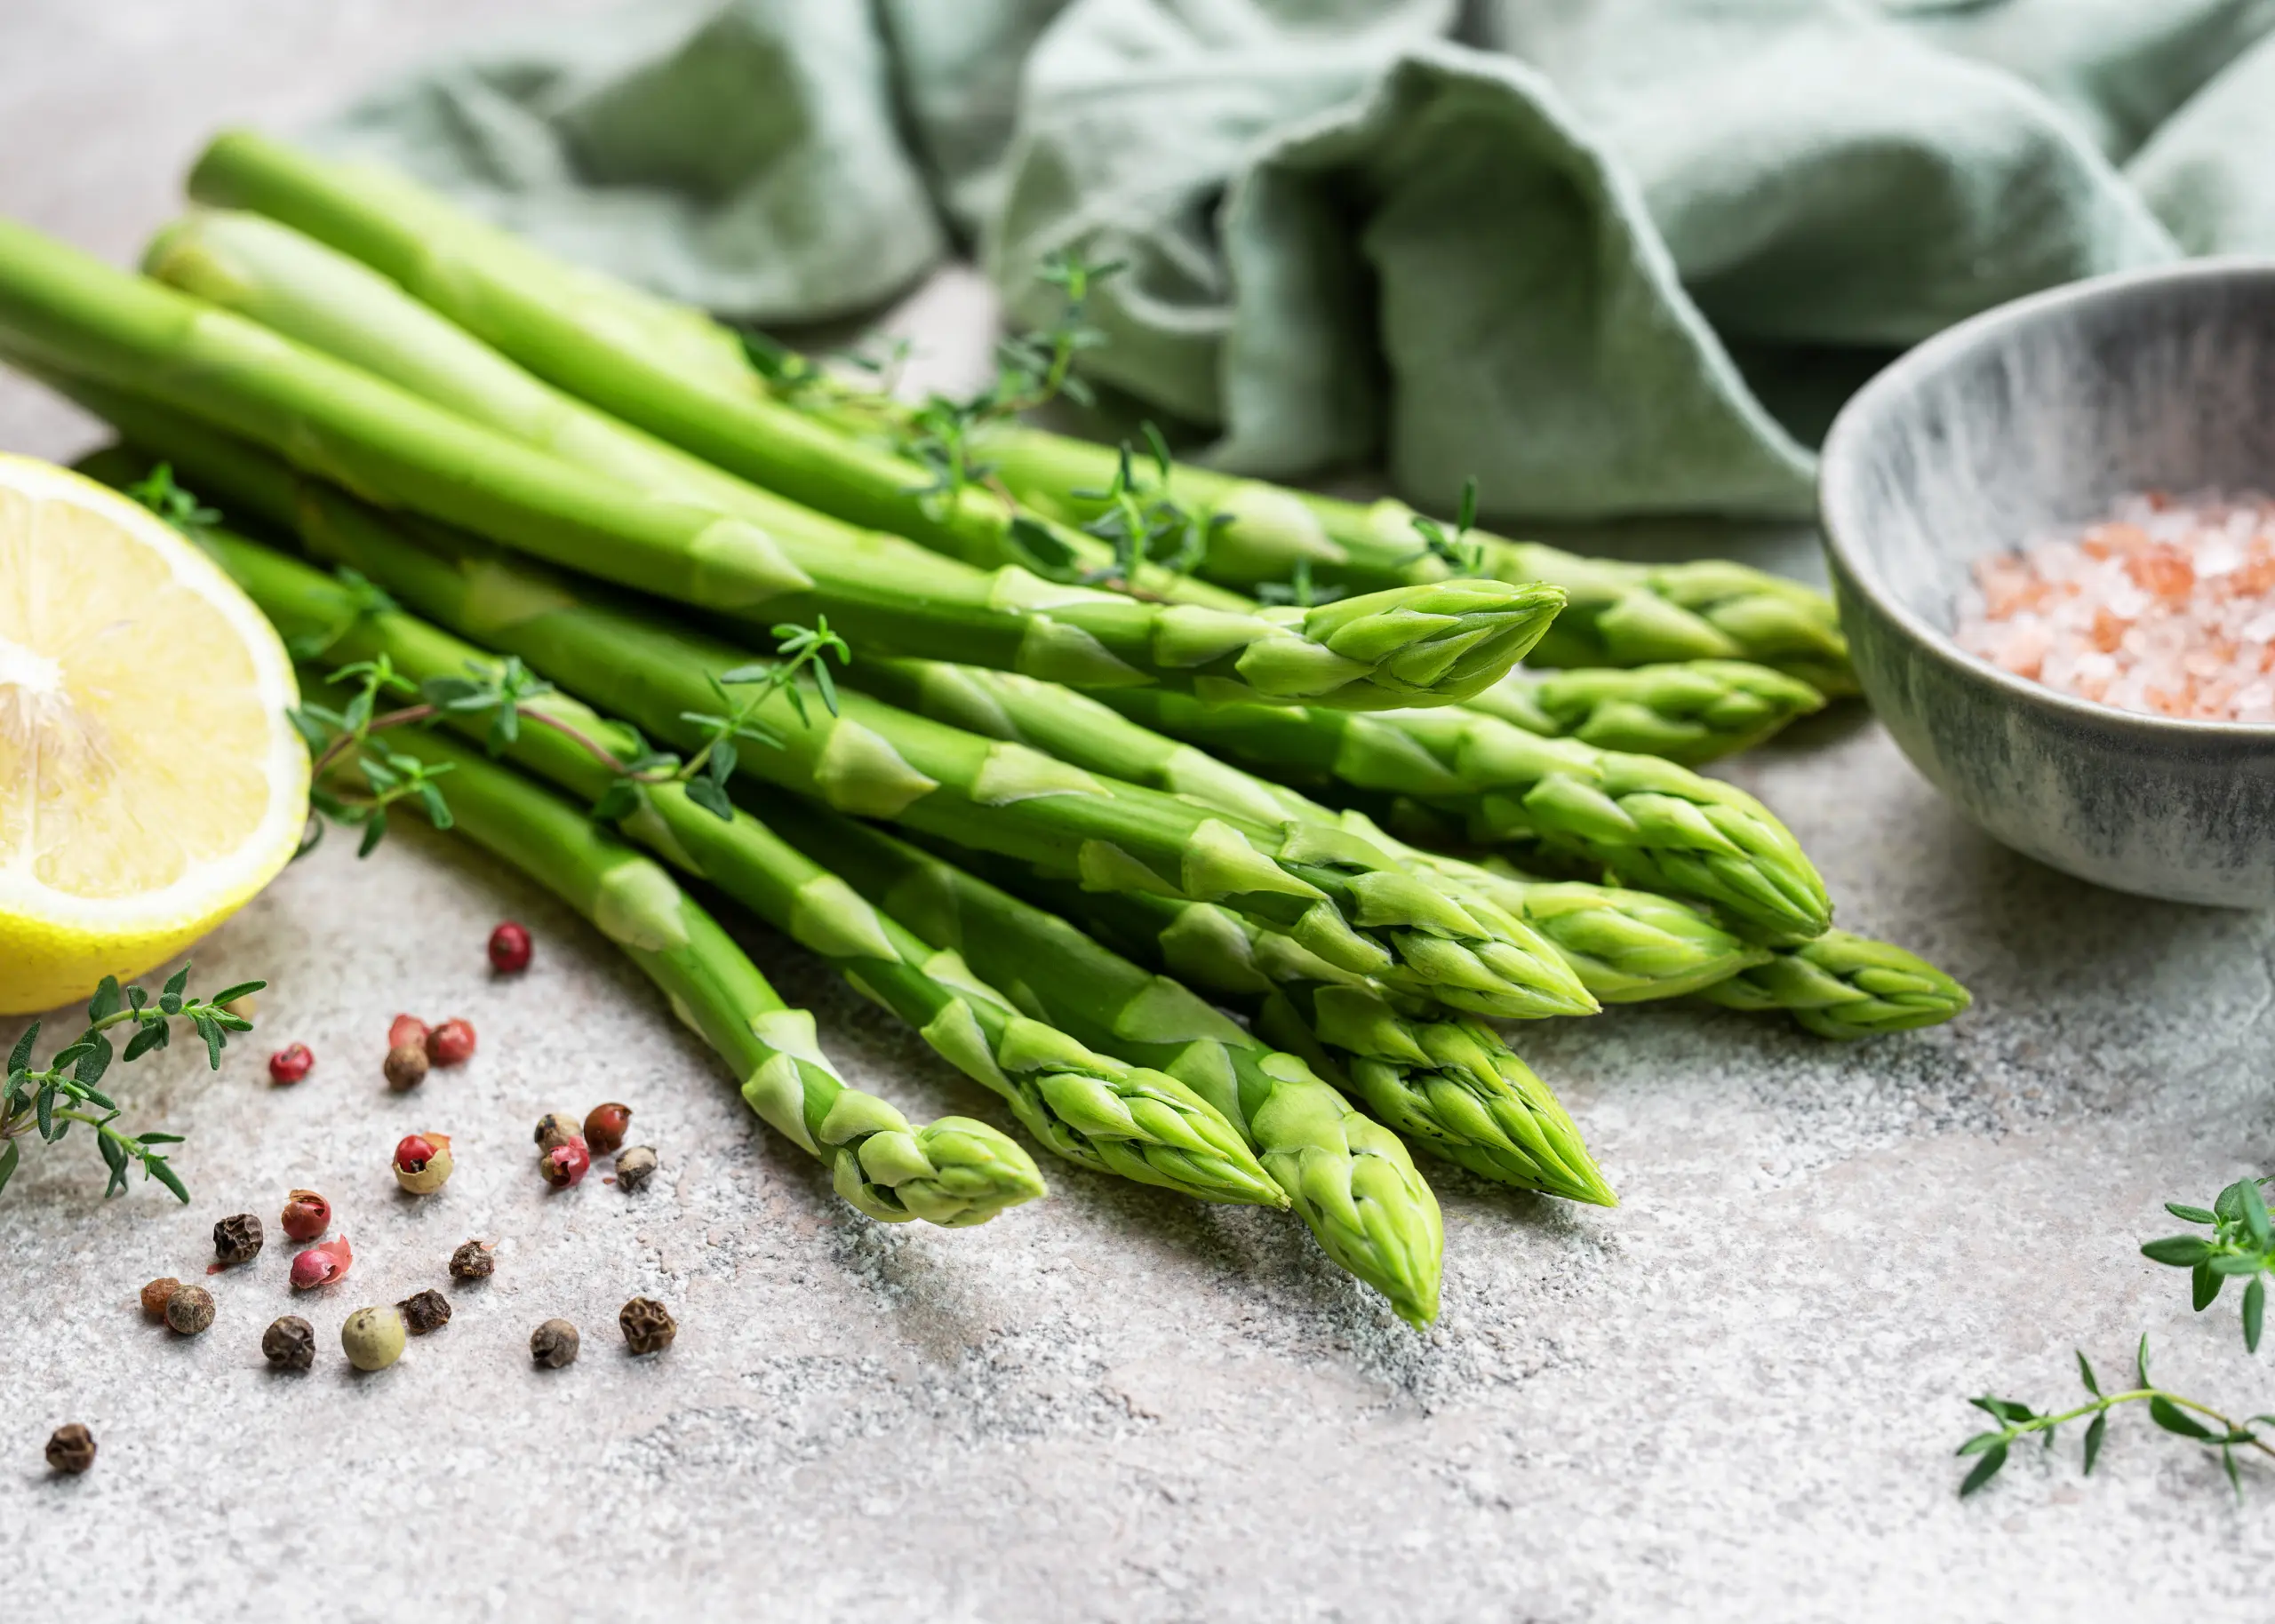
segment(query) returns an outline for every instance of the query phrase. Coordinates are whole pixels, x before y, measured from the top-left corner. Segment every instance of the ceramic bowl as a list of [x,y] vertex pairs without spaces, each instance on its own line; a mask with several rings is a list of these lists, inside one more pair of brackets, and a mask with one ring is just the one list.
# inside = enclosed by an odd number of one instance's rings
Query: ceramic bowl
[[2102,517],[2121,495],[2144,490],[2275,490],[2275,261],[2214,259],[2099,279],[2024,299],[1963,322],[1911,351],[1859,391],[1836,420],[1823,450],[1820,503],[1831,572],[1864,691],[1898,744],[1920,772],[1995,839],[2056,869],[2109,888],[2169,900],[2247,907],[2275,905],[2275,726],[2170,720],[2121,712],[2055,692],[1958,649],[1951,635],[1974,560]]

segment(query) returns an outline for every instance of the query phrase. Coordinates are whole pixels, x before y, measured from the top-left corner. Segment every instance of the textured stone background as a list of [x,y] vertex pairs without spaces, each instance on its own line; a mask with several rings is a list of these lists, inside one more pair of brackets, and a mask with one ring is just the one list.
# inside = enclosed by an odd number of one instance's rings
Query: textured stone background
[[[834,1198],[812,1163],[759,1133],[712,1063],[606,944],[526,885],[434,835],[405,834],[363,865],[338,846],[299,865],[200,951],[201,981],[271,975],[255,1040],[213,1076],[178,1052],[132,1074],[132,1118],[186,1132],[187,1210],[147,1188],[105,1205],[91,1146],[40,1157],[0,1206],[0,1596],[24,1617],[895,1617],[994,1620],[2237,1619],[2263,1612],[2275,1473],[2238,1509],[2212,1461],[2123,1414],[2095,1481],[2079,1479],[2073,1437],[1964,1507],[1952,1494],[1969,1392],[2065,1398],[2079,1344],[2112,1377],[2145,1329],[2172,1383],[2246,1411],[2275,1408],[2270,1356],[2243,1357],[2231,1305],[2193,1318],[2182,1278],[2138,1258],[2166,1198],[2199,1200],[2269,1155],[2270,921],[2097,894],[1995,848],[1950,814],[1868,721],[1842,715],[1741,768],[1819,856],[1848,925],[1905,940],[1972,983],[1978,1011],[1952,1029],[1847,1048],[1724,1013],[1633,1012],[1528,1031],[1522,1047],[1578,1115],[1625,1205],[1580,1212],[1449,1176],[1445,1318],[1417,1337],[1325,1264],[1294,1222],[1212,1209],[1052,1165],[1053,1198],[972,1233],[870,1225]],[[123,260],[172,207],[179,171],[217,123],[304,119],[394,62],[498,18],[583,8],[411,0],[12,0],[0,22],[0,208]],[[314,1303],[287,1303],[283,1246],[219,1279],[215,1329],[180,1341],[140,1318],[135,1288],[157,1273],[199,1278],[214,1219],[246,1208],[270,1219],[291,1184],[326,1190],[358,1249],[355,1272]],[[848,1072],[923,1114],[982,1105],[946,1068],[776,941],[752,942],[788,996],[812,1004]],[[530,1171],[529,1123],[613,1095],[632,1102],[664,1172],[635,1199],[599,1182],[551,1197]],[[453,1293],[455,1321],[379,1377],[355,1376],[332,1350],[346,1313],[433,1283],[467,1236],[499,1240],[495,1280]],[[386,1095],[376,1073],[387,1022],[400,1009],[475,1021],[480,1055],[406,1100]],[[89,442],[85,422],[12,381],[0,386],[0,444],[62,456]],[[393,1140],[419,1126],[455,1134],[460,1172],[439,1198],[401,1198],[385,1171]],[[908,319],[948,359],[975,352],[984,313],[965,279],[934,288]],[[306,1376],[273,1376],[257,1352],[260,1328],[294,1306],[317,1322],[326,1357]],[[684,1329],[662,1360],[628,1360],[610,1322],[640,1292],[670,1302]],[[482,940],[507,914],[538,933],[538,967],[512,983],[487,978]],[[58,1481],[39,1462],[47,1430],[76,1418],[101,1439],[96,1471]],[[526,1333],[555,1313],[585,1327],[583,1361],[558,1373],[530,1368]],[[296,1039],[321,1057],[307,1084],[271,1090],[259,1057]]]

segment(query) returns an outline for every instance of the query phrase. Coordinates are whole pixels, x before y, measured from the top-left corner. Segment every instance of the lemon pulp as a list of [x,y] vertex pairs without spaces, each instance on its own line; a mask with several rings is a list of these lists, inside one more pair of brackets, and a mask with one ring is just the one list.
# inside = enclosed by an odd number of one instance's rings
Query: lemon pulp
[[212,560],[168,525],[128,499],[71,472],[27,458],[0,456],[0,1014],[35,1012],[89,995],[104,975],[139,975],[181,950],[242,906],[291,857],[306,816],[307,760],[284,714],[298,701],[289,658],[268,623]]

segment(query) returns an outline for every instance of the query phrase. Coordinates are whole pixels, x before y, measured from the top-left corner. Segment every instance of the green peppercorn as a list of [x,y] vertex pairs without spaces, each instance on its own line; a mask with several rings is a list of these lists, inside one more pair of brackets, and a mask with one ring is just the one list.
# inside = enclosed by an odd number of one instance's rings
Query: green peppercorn
[[575,1326],[564,1319],[555,1318],[542,1323],[531,1337],[531,1349],[534,1361],[549,1368],[559,1368],[575,1360],[579,1349],[579,1335]]
[[667,1308],[659,1302],[637,1296],[624,1306],[619,1314],[619,1325],[630,1349],[635,1355],[657,1354],[670,1347],[676,1335],[676,1325]]
[[541,1154],[559,1145],[581,1137],[581,1124],[578,1118],[566,1113],[548,1112],[539,1119],[533,1138]]
[[213,1233],[217,1259],[225,1265],[236,1265],[251,1262],[259,1254],[265,1240],[262,1224],[258,1216],[251,1214],[238,1214],[215,1223]]
[[442,1294],[430,1288],[419,1292],[396,1304],[411,1333],[423,1335],[441,1328],[449,1323],[451,1314],[451,1304]]
[[56,1429],[45,1445],[45,1458],[49,1466],[56,1471],[74,1475],[84,1473],[92,1465],[98,1447],[89,1429],[80,1423],[69,1423]]
[[360,1371],[371,1372],[385,1368],[399,1358],[406,1345],[407,1336],[403,1315],[394,1307],[371,1306],[358,1310],[349,1316],[341,1329],[341,1345],[351,1365]]
[[201,1333],[212,1325],[215,1312],[214,1300],[205,1288],[185,1285],[178,1287],[166,1301],[164,1316],[170,1329],[180,1335],[190,1336]]
[[307,1320],[297,1316],[285,1316],[275,1320],[264,1333],[261,1345],[264,1356],[271,1364],[286,1370],[303,1371],[312,1366],[316,1347],[314,1328]]

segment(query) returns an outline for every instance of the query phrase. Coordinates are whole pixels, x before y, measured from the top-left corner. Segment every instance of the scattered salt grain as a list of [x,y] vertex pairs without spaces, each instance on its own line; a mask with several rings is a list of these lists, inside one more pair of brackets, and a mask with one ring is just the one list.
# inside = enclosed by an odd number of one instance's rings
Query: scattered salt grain
[[2181,498],[2152,492],[2123,498],[2108,517],[2073,534],[2039,538],[2017,552],[1980,560],[1960,614],[1956,640],[1963,649],[2022,677],[2116,708],[2196,720],[2275,721],[2275,499],[2256,493]]

